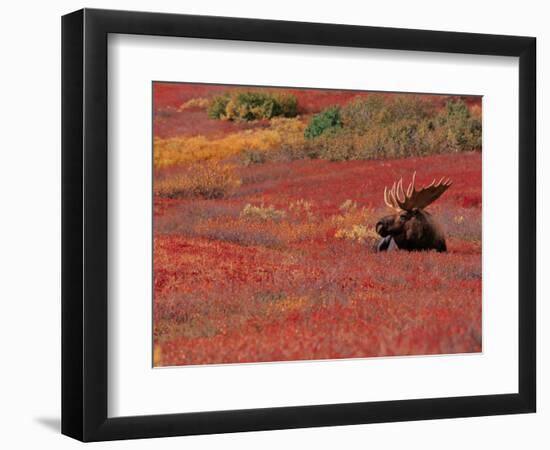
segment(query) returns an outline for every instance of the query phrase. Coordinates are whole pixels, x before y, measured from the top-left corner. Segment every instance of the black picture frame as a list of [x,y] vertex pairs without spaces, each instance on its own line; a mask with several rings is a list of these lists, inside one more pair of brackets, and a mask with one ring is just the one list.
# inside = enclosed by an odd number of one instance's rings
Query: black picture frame
[[[536,97],[536,38],[525,37],[264,20],[85,9],[62,17],[62,433],[83,441],[92,441],[342,425],[535,412],[536,406]],[[108,385],[107,368],[107,243],[108,239],[107,214],[107,38],[110,33],[353,47],[519,57],[519,293],[519,381],[518,392],[493,395],[287,407],[109,418],[107,414]]]

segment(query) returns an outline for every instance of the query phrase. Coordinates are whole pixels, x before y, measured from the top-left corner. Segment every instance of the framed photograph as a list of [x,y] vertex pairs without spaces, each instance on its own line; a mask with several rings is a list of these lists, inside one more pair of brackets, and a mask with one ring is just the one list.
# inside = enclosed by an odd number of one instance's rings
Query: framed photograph
[[83,441],[94,441],[535,412],[536,398],[536,141],[536,38],[309,23],[84,9],[62,17],[62,433]]

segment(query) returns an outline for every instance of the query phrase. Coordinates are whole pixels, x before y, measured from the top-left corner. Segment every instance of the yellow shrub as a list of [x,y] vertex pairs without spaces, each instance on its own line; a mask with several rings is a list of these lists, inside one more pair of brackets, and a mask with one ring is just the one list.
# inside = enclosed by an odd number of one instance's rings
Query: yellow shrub
[[255,131],[248,131],[232,134],[220,139],[213,140],[209,140],[203,136],[183,138],[155,139],[154,146],[154,159],[155,167],[159,168],[203,160],[216,159],[223,159],[237,154],[246,149],[263,150],[267,150],[279,144],[281,139],[277,133],[269,130],[259,130]]
[[278,117],[271,119],[270,124],[271,129],[278,132],[282,134],[298,134],[303,136],[306,124],[298,118],[285,118]]
[[305,123],[298,119],[278,118],[271,119],[271,128],[281,136],[281,143],[278,149],[282,151],[291,159],[302,159],[306,157],[309,149],[307,140],[304,135],[304,131],[306,127]]
[[233,165],[221,164],[215,161],[209,161],[190,165],[185,172],[155,182],[155,191],[158,195],[166,197],[189,197],[220,198],[228,195],[236,190],[240,186],[241,181],[236,174],[236,169]]
[[248,130],[231,134],[219,139],[208,139],[204,136],[184,137],[177,137],[165,139],[155,138],[154,143],[154,165],[156,169],[175,165],[211,159],[221,160],[239,154],[245,151],[269,151],[281,148],[282,144],[290,145],[303,139],[303,130],[304,124],[297,119],[279,119],[272,119],[270,128],[264,129]]

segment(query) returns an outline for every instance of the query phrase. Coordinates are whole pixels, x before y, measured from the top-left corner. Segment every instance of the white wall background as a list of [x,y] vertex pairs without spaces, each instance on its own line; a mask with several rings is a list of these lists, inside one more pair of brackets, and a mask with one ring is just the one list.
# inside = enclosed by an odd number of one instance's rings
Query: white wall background
[[[0,332],[2,370],[0,374],[0,442],[3,448],[74,448],[81,444],[59,434],[60,392],[60,15],[82,7],[149,10],[171,12],[357,24],[536,36],[538,40],[538,70],[539,230],[550,225],[549,208],[543,208],[543,199],[549,198],[550,183],[543,181],[542,174],[550,170],[550,156],[542,151],[545,142],[550,142],[550,132],[545,126],[544,107],[550,106],[550,95],[546,88],[550,80],[550,32],[544,3],[529,0],[488,2],[465,0],[457,2],[391,0],[387,2],[359,2],[351,0],[303,2],[280,0],[276,2],[204,0],[196,2],[125,0],[100,1],[89,0],[85,3],[72,1],[42,2],[10,2],[3,5],[1,19],[0,120],[2,135],[0,142],[0,178],[2,197],[1,243]],[[550,288],[549,278],[542,276],[548,268],[548,257],[541,254],[550,250],[550,239],[539,232],[539,412],[535,415],[492,417],[238,434],[134,441],[96,444],[95,448],[156,448],[239,449],[268,448],[398,448],[405,447],[409,449],[520,448],[542,449],[550,446],[550,391],[544,381],[550,374],[547,346],[550,342],[550,330],[542,325],[550,319],[550,309],[542,300]]]

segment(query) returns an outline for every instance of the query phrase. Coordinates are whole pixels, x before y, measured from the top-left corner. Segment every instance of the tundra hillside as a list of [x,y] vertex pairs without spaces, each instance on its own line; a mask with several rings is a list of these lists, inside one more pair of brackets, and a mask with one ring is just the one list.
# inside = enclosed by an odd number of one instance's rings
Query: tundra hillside
[[[212,85],[154,83],[154,364],[160,366],[371,357],[380,356],[480,352],[481,348],[481,105],[478,97],[422,96],[362,92],[255,88]],[[402,177],[408,180],[415,171],[417,185],[428,185],[434,178],[451,177],[454,185],[428,209],[445,230],[448,253],[396,251],[376,254],[376,222],[388,212],[383,196],[384,188]]]

